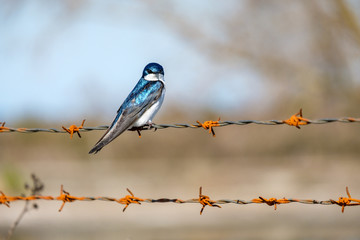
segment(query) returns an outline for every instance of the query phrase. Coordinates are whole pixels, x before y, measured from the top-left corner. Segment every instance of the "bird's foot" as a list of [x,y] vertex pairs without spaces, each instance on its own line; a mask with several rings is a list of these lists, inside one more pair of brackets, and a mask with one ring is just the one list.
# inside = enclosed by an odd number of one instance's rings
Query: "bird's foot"
[[127,130],[132,131],[137,131],[137,132],[139,136],[140,139],[141,137],[141,131],[145,129],[143,126],[137,127],[133,127],[135,126],[131,127],[131,128]]
[[144,130],[149,130],[153,128],[154,128],[154,131],[158,130],[157,129],[156,124],[152,123],[153,122],[149,120],[145,125],[141,126],[136,126],[136,127],[134,126],[127,130],[132,131],[137,131],[138,134],[141,139],[141,131]]

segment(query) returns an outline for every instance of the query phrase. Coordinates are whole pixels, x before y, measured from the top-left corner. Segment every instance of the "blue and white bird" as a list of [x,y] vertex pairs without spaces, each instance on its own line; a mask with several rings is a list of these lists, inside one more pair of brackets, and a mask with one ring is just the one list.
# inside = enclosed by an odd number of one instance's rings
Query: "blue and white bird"
[[106,132],[89,152],[89,154],[99,152],[104,146],[108,144],[125,131],[132,128],[142,127],[146,125],[151,125],[153,118],[160,108],[164,99],[165,91],[164,71],[162,66],[156,63],[149,63],[145,67],[141,78],[120,107],[114,120]]

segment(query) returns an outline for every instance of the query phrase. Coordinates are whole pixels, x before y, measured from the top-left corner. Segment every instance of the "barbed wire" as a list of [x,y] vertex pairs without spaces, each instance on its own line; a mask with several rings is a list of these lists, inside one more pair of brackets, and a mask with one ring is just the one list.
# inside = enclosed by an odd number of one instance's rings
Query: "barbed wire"
[[[294,126],[300,129],[300,126],[312,124],[324,124],[337,122],[342,123],[351,123],[360,122],[360,118],[349,117],[333,118],[325,118],[313,120],[307,119],[302,117],[302,108],[298,113],[293,115],[289,119],[283,120],[249,120],[227,121],[220,121],[220,117],[217,121],[206,121],[202,123],[196,120],[197,124],[185,124],[181,123],[171,124],[154,124],[148,125],[138,128],[132,128],[128,130],[133,131],[137,131],[141,137],[140,131],[145,130],[157,129],[180,128],[203,128],[207,130],[215,137],[214,127],[223,127],[233,125],[238,125],[238,126],[251,124],[268,125],[281,125],[285,124],[287,125]],[[69,133],[72,139],[73,133],[77,133],[79,137],[81,137],[80,132],[84,132],[100,130],[107,130],[110,126],[103,125],[95,127],[84,127],[85,120],[84,119],[79,127],[76,125],[72,125],[68,128],[62,126],[63,131],[58,129],[52,128],[47,129],[41,128],[19,128],[5,127],[5,123],[4,121],[0,127],[0,132],[9,132],[32,133],[44,132],[51,133]]]
[[128,188],[127,191],[131,194],[121,198],[107,197],[79,197],[71,195],[63,189],[63,185],[61,185],[60,194],[59,196],[44,196],[40,195],[22,196],[7,196],[0,190],[0,205],[3,204],[10,208],[10,202],[19,201],[51,200],[52,201],[62,201],[62,204],[58,211],[61,212],[66,203],[69,203],[77,201],[104,201],[115,202],[124,205],[123,211],[125,211],[130,204],[153,203],[175,203],[180,204],[199,203],[203,206],[200,211],[200,215],[202,214],[205,207],[207,206],[221,208],[220,205],[229,204],[243,205],[254,204],[266,204],[269,206],[274,206],[274,210],[276,210],[278,205],[291,203],[323,205],[335,205],[340,206],[343,213],[346,206],[360,206],[360,200],[351,197],[351,196],[347,186],[346,189],[347,197],[339,197],[338,201],[330,199],[321,201],[309,199],[281,198],[282,199],[272,198],[265,198],[261,196],[251,200],[246,201],[238,199],[232,200],[227,199],[211,200],[209,196],[203,195],[201,186],[199,190],[199,196],[200,197],[186,200],[182,200],[177,198],[161,198],[157,199],[136,197]]

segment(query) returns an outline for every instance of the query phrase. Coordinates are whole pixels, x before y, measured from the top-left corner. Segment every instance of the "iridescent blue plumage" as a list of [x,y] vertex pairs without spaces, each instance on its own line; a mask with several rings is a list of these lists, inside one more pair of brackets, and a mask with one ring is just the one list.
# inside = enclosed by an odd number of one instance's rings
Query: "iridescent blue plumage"
[[103,136],[88,153],[96,153],[126,130],[133,127],[140,127],[146,124],[150,124],[153,118],[161,106],[165,92],[164,72],[162,66],[156,63],[149,63],[144,69],[142,77],[120,107],[113,122],[107,131]]
[[123,104],[121,106],[118,111],[119,112],[123,111],[126,107],[133,106],[137,106],[142,104],[147,101],[150,96],[158,91],[163,87],[163,83],[159,82],[160,81],[155,82],[151,82],[141,78],[130,94],[125,100]]

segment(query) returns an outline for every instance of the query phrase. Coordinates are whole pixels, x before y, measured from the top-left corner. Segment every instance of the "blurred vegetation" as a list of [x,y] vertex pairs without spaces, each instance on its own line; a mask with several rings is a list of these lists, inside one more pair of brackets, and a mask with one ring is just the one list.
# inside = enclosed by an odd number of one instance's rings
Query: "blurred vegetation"
[[318,112],[325,114],[359,114],[360,94],[360,81],[359,77],[360,65],[360,43],[359,4],[353,1],[338,0],[324,1],[293,1],[289,2],[260,0],[256,1],[246,0],[232,2],[231,9],[225,12],[205,13],[197,9],[200,19],[195,25],[192,19],[174,2],[169,2],[159,5],[148,2],[152,11],[176,32],[187,42],[193,45],[196,50],[206,55],[216,63],[241,72],[241,69],[248,68],[255,72],[259,77],[268,94],[267,98],[272,104],[266,108],[272,112],[277,111],[283,113],[290,111],[297,107],[302,106],[310,114]]
[[[281,1],[252,0],[232,1],[225,4],[215,1],[199,2],[190,6],[180,1],[149,1],[137,0],[138,10],[144,7],[153,21],[158,20],[205,57],[214,63],[211,67],[223,68],[227,71],[241,75],[245,72],[251,72],[254,78],[259,82],[262,89],[266,89],[266,95],[255,95],[260,92],[255,88],[253,99],[249,100],[248,111],[254,112],[287,114],[302,106],[308,114],[331,115],[359,115],[360,93],[360,6],[358,2],[346,0],[292,1],[285,4]],[[52,26],[58,26],[47,32],[42,32],[43,36],[53,35],[53,31],[58,31],[75,22],[82,13],[90,10],[96,4],[90,0],[54,0],[46,6],[57,9]],[[109,1],[97,7],[97,11],[104,17],[110,17],[114,22],[123,20],[120,18],[115,18],[120,10],[127,6],[123,2]],[[16,1],[2,0],[6,20],[15,16],[21,11],[24,1]],[[203,91],[217,81],[225,81],[218,78],[204,78],[199,74],[197,91]],[[214,69],[205,69],[210,75]]]
[[17,193],[23,190],[24,183],[23,182],[23,177],[21,171],[16,167],[10,163],[9,162],[5,164],[1,164],[0,177],[0,182],[4,183],[1,185],[3,191],[7,191],[11,193]]

